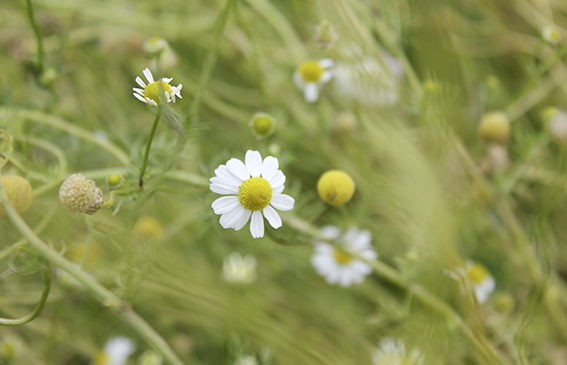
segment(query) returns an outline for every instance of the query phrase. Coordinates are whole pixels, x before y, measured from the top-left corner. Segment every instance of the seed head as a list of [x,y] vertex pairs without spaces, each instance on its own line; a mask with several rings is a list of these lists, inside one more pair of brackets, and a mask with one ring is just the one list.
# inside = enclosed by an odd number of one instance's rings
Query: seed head
[[59,198],[61,203],[71,211],[87,214],[93,214],[102,208],[103,202],[103,194],[101,188],[98,187],[93,180],[88,179],[80,173],[72,175],[65,180],[61,186],[59,192]]

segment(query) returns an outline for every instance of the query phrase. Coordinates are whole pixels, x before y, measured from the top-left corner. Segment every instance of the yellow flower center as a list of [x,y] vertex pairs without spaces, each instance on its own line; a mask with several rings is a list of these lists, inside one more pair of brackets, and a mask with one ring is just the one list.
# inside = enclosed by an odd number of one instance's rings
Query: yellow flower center
[[309,82],[317,82],[325,70],[319,65],[317,61],[307,61],[299,66],[299,71],[304,81]]
[[244,208],[251,211],[257,211],[262,210],[269,205],[272,197],[272,187],[266,179],[259,177],[252,177],[241,184],[239,191],[239,199]]
[[335,248],[334,252],[334,256],[336,260],[339,264],[344,265],[350,262],[353,258],[352,256],[342,250]]
[[473,284],[480,284],[490,276],[490,274],[486,268],[482,265],[477,263],[475,263],[468,269],[467,276],[468,280]]
[[170,96],[172,92],[171,86],[167,83],[163,82],[162,79],[149,84],[144,91],[144,96],[154,101],[160,106],[160,98],[165,99],[164,92],[168,92]]
[[322,175],[319,180],[317,186],[318,193],[322,200],[331,205],[335,205],[335,206],[344,204],[351,200],[355,190],[355,186],[354,182],[349,175],[342,171],[338,170],[329,170]]
[[109,358],[107,354],[103,352],[101,352],[95,357],[94,361],[94,365],[104,365],[108,364],[109,360]]

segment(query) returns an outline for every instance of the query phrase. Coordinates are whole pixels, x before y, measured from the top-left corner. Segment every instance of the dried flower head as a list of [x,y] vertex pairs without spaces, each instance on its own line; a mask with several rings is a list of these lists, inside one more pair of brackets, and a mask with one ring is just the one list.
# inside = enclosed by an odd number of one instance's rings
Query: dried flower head
[[[24,214],[30,207],[32,203],[33,195],[31,186],[27,180],[19,176],[12,175],[1,176],[2,185],[8,199],[11,204],[19,214]],[[7,216],[2,204],[0,202],[0,217]]]
[[59,196],[61,203],[71,211],[87,214],[93,214],[102,208],[103,202],[103,194],[101,188],[99,188],[93,180],[88,179],[80,173],[76,173],[67,178],[60,187]]

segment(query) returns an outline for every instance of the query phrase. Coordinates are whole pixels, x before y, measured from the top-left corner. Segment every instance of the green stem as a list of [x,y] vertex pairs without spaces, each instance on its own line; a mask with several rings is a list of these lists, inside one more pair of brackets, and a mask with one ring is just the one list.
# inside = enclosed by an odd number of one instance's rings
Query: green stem
[[0,318],[0,325],[7,326],[15,326],[25,324],[32,321],[40,315],[45,305],[50,291],[51,285],[51,269],[48,265],[44,272],[44,289],[40,299],[38,303],[34,309],[31,313],[25,316],[18,319],[8,319]]
[[183,363],[159,334],[141,317],[116,295],[92,277],[62,256],[43,241],[36,234],[26,223],[17,212],[7,198],[4,190],[0,188],[0,199],[11,221],[18,230],[39,253],[47,260],[66,272],[72,277],[83,284],[90,291],[93,296],[105,306],[110,308],[113,312],[127,323],[151,346],[158,350],[169,363],[175,365],[183,365]]
[[158,105],[158,108],[152,127],[146,147],[142,166],[139,181],[139,187],[143,189],[143,179],[146,169],[150,151],[151,145],[156,132],[157,128],[162,112],[162,107]]
[[[506,364],[507,362],[491,345],[484,337],[477,334],[464,322],[458,313],[445,302],[437,297],[426,289],[420,285],[407,283],[395,269],[384,263],[377,260],[368,260],[354,253],[350,253],[357,258],[366,262],[371,265],[375,273],[384,279],[411,294],[423,304],[446,317],[451,324],[458,325],[462,330],[465,336],[474,347],[487,359],[489,364]],[[281,216],[290,226],[315,238],[329,241],[321,235],[318,229],[312,226],[308,223],[296,217],[286,215]]]
[[38,65],[41,74],[44,70],[44,51],[42,39],[40,35],[38,27],[34,17],[33,7],[31,1],[32,0],[27,0],[28,10],[28,17],[30,21],[34,34],[37,40]]

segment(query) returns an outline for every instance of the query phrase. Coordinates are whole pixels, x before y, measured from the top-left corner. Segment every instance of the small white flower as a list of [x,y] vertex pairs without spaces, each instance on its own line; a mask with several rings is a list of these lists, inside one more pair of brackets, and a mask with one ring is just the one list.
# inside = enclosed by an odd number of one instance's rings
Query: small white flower
[[562,43],[562,37],[561,30],[557,27],[553,25],[548,25],[542,29],[541,35],[544,40],[551,45],[556,46]]
[[445,270],[446,274],[448,275],[459,283],[460,290],[465,294],[472,295],[474,294],[478,303],[482,304],[486,302],[490,294],[494,291],[496,284],[494,277],[490,273],[482,264],[474,262],[470,260],[466,260],[464,267],[459,267],[454,270]]
[[424,357],[419,350],[415,349],[408,354],[407,355],[405,345],[401,340],[396,340],[390,337],[384,337],[381,341],[377,348],[372,352],[372,361],[374,365],[422,365],[424,362]]
[[95,360],[91,365],[125,365],[130,355],[135,352],[136,346],[132,340],[126,337],[118,336],[108,340],[104,347],[102,352],[98,354]]
[[242,256],[239,252],[233,252],[223,260],[222,273],[224,281],[232,283],[250,283],[256,280],[256,258],[251,255]]
[[294,81],[297,87],[303,91],[306,101],[311,103],[317,101],[319,96],[319,87],[323,84],[329,81],[332,77],[332,73],[329,69],[334,66],[334,61],[330,59],[324,59],[317,61],[312,61],[314,60],[304,62],[295,70],[293,77]]
[[294,203],[294,198],[282,193],[284,189],[285,175],[278,169],[279,163],[275,157],[267,156],[263,161],[258,151],[247,150],[245,157],[245,163],[235,158],[230,159],[225,165],[220,165],[215,171],[215,176],[210,179],[210,190],[218,194],[227,195],[216,200],[211,204],[215,214],[220,215],[220,223],[223,228],[239,230],[251,219],[250,230],[252,237],[257,238],[264,237],[264,225],[263,216],[267,219],[270,225],[277,229],[283,225],[280,217],[274,208],[283,211],[292,210]]
[[361,256],[366,259],[373,260],[377,258],[377,254],[371,246],[371,236],[369,231],[355,228],[350,228],[343,234],[337,227],[331,226],[326,226],[321,229],[322,236],[330,241],[334,241],[337,245],[332,245],[326,242],[315,241],[315,252],[311,259],[311,263],[319,274],[325,277],[328,284],[338,284],[344,287],[347,287],[354,283],[361,283],[368,274],[372,273],[372,267],[367,263],[353,256],[353,254]]
[[154,106],[157,106],[161,104],[160,99],[168,102],[166,103],[175,102],[176,97],[182,98],[180,92],[182,88],[182,83],[175,87],[169,84],[172,80],[172,78],[163,78],[160,80],[155,81],[151,72],[147,67],[142,71],[148,82],[148,86],[140,77],[136,77],[135,81],[143,88],[133,88],[134,92],[133,95],[139,100]]

